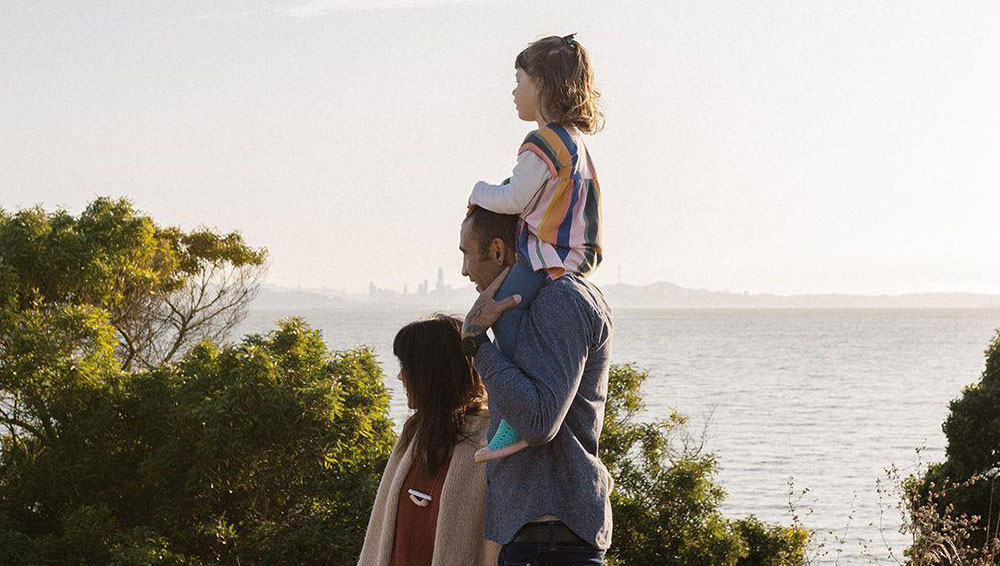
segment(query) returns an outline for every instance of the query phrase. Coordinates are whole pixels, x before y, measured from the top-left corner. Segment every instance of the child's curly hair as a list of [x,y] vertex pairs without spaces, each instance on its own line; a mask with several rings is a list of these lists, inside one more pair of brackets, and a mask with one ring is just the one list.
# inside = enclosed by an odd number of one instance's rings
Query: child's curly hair
[[586,49],[574,39],[575,33],[564,37],[551,36],[540,39],[530,44],[515,59],[515,68],[521,69],[535,80],[539,88],[541,109],[546,120],[565,125],[573,125],[583,132],[591,134],[603,129],[605,119],[599,102],[600,94],[594,85],[594,75]]

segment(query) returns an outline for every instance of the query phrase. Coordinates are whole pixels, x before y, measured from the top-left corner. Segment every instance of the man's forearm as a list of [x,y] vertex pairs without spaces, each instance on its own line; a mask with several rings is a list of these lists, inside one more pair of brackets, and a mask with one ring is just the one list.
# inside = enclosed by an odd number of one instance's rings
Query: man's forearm
[[486,385],[491,411],[508,421],[529,444],[545,444],[556,435],[577,392],[587,357],[589,341],[589,326],[574,299],[565,293],[544,292],[538,296],[525,316],[530,318],[530,323],[522,324],[518,338],[518,350],[516,362],[508,359],[491,343],[484,344],[476,353],[475,364]]
[[528,376],[509,360],[490,342],[481,346],[475,358],[476,367],[482,377],[487,389],[490,410],[506,420],[517,430],[519,435],[531,445],[538,445],[548,443],[557,433],[565,412],[561,408],[553,392],[543,393],[536,379]]

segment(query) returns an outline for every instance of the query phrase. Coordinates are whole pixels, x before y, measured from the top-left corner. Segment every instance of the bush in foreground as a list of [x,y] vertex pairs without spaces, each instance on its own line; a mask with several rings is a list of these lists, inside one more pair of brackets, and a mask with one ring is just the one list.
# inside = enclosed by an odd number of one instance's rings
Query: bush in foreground
[[922,477],[912,477],[897,482],[903,501],[904,532],[913,536],[913,545],[906,552],[907,560],[915,566],[950,564],[987,565],[1000,564],[1000,486],[997,481],[1000,470],[1000,331],[986,350],[986,365],[980,381],[964,388],[960,397],[950,403],[950,413],[942,427],[947,439],[946,460],[929,467]]
[[[371,352],[365,349],[329,355],[319,333],[297,320],[288,320],[268,336],[249,336],[237,345],[222,350],[206,342],[192,349],[177,363],[134,374],[121,372],[110,350],[114,342],[90,337],[104,349],[90,366],[67,361],[39,367],[50,377],[22,394],[42,396],[54,415],[50,431],[40,438],[22,430],[15,438],[5,434],[0,472],[0,564],[353,564],[363,538],[370,506],[394,438],[381,371]],[[97,336],[114,332],[108,327],[95,327]]]
[[653,564],[693,566],[790,566],[804,564],[809,532],[802,528],[765,525],[752,516],[736,521],[725,518],[718,510],[726,494],[715,479],[716,461],[713,455],[704,452],[701,440],[690,435],[683,417],[675,413],[665,420],[644,422],[637,419],[644,407],[639,389],[649,374],[628,364],[612,367],[601,445],[601,457],[616,480],[612,501],[615,527],[612,546],[608,554],[610,565],[635,566]]

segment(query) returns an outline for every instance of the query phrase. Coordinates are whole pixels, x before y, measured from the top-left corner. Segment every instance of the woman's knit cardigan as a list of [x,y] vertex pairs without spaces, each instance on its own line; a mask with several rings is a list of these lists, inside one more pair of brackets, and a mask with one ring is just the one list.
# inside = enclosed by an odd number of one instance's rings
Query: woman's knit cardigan
[[[455,446],[441,493],[432,562],[432,566],[496,566],[500,547],[496,543],[484,540],[485,465],[474,463],[474,453],[485,441],[485,433],[489,423],[488,413],[484,411],[467,417],[462,433],[472,440],[463,440]],[[382,477],[368,525],[358,566],[388,566],[393,549],[398,495],[413,460],[413,442],[401,446],[402,434],[393,448]]]

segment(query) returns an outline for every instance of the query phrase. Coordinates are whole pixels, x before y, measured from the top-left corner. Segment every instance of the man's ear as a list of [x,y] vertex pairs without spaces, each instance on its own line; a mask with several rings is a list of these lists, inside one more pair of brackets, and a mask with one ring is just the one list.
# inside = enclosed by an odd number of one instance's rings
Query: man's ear
[[491,258],[499,264],[503,264],[506,253],[506,246],[502,239],[496,238],[491,242],[490,252]]

